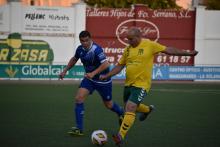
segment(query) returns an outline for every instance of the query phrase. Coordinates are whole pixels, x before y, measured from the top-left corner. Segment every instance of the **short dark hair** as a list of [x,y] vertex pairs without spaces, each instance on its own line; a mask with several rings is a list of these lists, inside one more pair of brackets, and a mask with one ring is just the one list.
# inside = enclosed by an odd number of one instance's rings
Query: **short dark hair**
[[79,39],[80,38],[88,37],[91,38],[91,36],[90,32],[89,32],[85,30],[86,31],[81,31],[79,35]]

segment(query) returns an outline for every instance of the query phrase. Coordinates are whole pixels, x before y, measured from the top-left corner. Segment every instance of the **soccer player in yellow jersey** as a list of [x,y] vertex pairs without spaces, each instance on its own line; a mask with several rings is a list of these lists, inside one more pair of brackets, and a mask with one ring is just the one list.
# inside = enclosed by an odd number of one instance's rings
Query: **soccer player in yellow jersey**
[[153,110],[154,106],[152,105],[148,106],[142,103],[141,103],[149,91],[151,86],[151,79],[153,64],[154,57],[157,53],[161,52],[169,55],[184,56],[194,56],[199,52],[195,51],[189,51],[181,50],[171,47],[167,47],[158,43],[142,38],[140,30],[135,27],[133,27],[128,30],[127,37],[129,45],[126,47],[122,56],[122,57],[116,65],[110,72],[105,75],[101,75],[100,78],[101,80],[108,78],[117,74],[126,66],[126,78],[124,90],[124,96],[125,108],[124,106],[125,111],[124,118],[121,124],[118,134],[112,136],[117,146],[120,146],[128,131],[133,124],[136,116],[136,112],[140,112],[141,114],[138,120],[142,121],[146,119],[149,113]]

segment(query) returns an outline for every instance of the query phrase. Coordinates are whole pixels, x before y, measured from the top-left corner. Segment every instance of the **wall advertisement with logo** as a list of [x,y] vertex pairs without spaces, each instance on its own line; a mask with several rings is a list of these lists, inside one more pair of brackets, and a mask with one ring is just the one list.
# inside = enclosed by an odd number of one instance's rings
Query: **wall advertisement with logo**
[[[144,6],[135,6],[134,8],[128,9],[119,9],[97,8],[87,8],[86,13],[87,19],[86,28],[91,32],[93,37],[95,41],[101,45],[104,49],[111,63],[116,63],[120,58],[123,52],[124,47],[127,45],[127,41],[125,35],[129,28],[133,26],[136,26],[140,28],[143,37],[151,40],[159,42],[165,45],[187,50],[194,50],[195,22],[195,11],[183,10],[178,11],[176,10],[151,10]],[[155,63],[169,65],[194,65],[194,57],[168,56],[162,54],[155,57]]]
[[[29,6],[24,6],[17,4],[10,5],[6,5],[0,9],[0,65],[17,65],[43,65],[66,64],[70,58],[74,55],[74,45],[75,40],[74,36],[75,34],[74,30],[75,12],[74,8],[45,7]],[[14,25],[15,23],[20,25]],[[7,32],[3,31],[7,29]]]
[[[211,81],[219,81],[220,79],[220,67],[199,66],[175,66],[157,65],[155,64],[153,68],[152,75],[152,79],[155,80],[195,80],[202,81],[206,80]],[[112,78],[117,79],[125,79],[125,69],[123,69],[123,71],[119,74]]]
[[[212,80],[217,81],[215,80],[220,80],[220,67],[216,67],[190,66],[178,66],[154,65],[152,73],[152,79],[155,80],[208,80]],[[63,65],[1,65],[0,72],[0,80],[7,79],[48,79],[57,80],[59,73],[66,67]],[[73,68],[67,72],[65,79],[82,79],[84,76],[85,72],[83,66],[79,65],[78,65]],[[114,76],[113,79],[125,80],[125,69],[123,69],[120,73]]]
[[74,28],[74,17],[73,8],[65,8],[47,7],[24,7],[23,10],[23,26],[22,31],[25,33],[29,34],[34,34],[34,33],[47,36],[68,36],[72,37],[73,36]]
[[[58,75],[62,72],[65,67],[64,65],[1,65],[0,72],[0,80],[5,79],[53,79],[57,80],[58,79]],[[84,75],[84,70],[83,66],[78,66],[78,65],[68,71],[65,77],[65,79],[78,79],[83,77]]]

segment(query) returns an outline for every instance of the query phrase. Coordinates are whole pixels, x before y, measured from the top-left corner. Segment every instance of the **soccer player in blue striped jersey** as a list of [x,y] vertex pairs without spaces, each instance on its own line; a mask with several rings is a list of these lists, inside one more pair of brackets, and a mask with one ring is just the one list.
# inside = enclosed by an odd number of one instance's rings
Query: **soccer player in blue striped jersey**
[[120,118],[124,114],[123,110],[119,105],[112,101],[112,82],[111,78],[107,78],[105,81],[99,79],[100,75],[104,75],[108,73],[109,71],[109,63],[107,60],[106,56],[103,51],[102,47],[92,41],[90,33],[87,31],[82,31],[79,35],[80,43],[81,43],[76,50],[75,54],[70,60],[67,65],[61,73],[60,74],[58,78],[63,79],[66,74],[66,72],[74,66],[78,60],[79,59],[80,59],[84,67],[85,71],[85,75],[80,85],[77,93],[75,97],[75,110],[74,108],[75,113],[76,127],[72,127],[71,131],[67,132],[70,134],[76,136],[82,136],[83,134],[83,126],[84,106],[84,102],[88,95],[93,93],[94,90],[98,90],[97,91],[100,95],[106,107],[116,113],[119,117]]

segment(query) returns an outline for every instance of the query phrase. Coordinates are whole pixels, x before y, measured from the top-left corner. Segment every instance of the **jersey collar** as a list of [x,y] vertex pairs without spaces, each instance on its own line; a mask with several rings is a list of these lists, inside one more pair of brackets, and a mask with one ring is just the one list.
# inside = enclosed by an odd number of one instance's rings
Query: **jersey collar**
[[90,49],[91,51],[91,49],[93,45],[93,41],[91,41],[91,45],[90,45],[89,49],[87,49],[83,47],[82,46],[83,50],[84,50],[88,52]]

